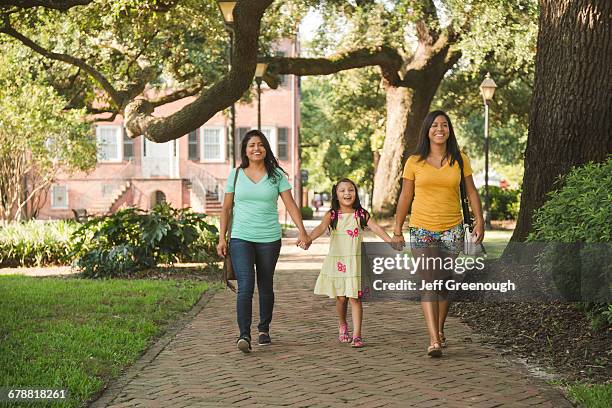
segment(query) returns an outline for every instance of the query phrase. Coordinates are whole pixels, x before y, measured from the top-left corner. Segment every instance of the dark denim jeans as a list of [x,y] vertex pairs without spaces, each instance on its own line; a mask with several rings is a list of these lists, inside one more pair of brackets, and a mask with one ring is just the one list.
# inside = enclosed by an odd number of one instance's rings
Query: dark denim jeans
[[237,300],[237,320],[241,337],[251,337],[250,332],[252,317],[252,300],[254,292],[255,277],[256,275],[259,298],[260,320],[258,327],[259,332],[268,332],[272,318],[274,302],[273,281],[274,272],[281,248],[281,240],[268,243],[257,243],[231,237],[230,244],[230,251],[233,268],[235,272],[238,287]]

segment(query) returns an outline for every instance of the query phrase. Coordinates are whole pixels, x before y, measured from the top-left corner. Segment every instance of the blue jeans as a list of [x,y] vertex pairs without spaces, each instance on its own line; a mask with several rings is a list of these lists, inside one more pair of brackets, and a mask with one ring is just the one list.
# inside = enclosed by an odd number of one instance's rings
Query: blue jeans
[[254,292],[255,276],[256,275],[259,298],[260,320],[258,327],[259,332],[269,332],[269,328],[272,318],[274,302],[273,277],[281,246],[281,240],[268,243],[257,243],[231,237],[229,244],[232,264],[236,276],[238,288],[237,299],[237,320],[240,332],[240,337],[250,337],[250,331],[252,319],[252,300]]

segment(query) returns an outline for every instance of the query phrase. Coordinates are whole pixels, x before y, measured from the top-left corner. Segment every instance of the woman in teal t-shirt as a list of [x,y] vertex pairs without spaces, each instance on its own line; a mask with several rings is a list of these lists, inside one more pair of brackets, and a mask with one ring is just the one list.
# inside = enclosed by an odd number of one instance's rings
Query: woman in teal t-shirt
[[290,192],[291,187],[284,171],[279,165],[264,134],[256,129],[247,132],[241,144],[241,152],[242,164],[236,169],[232,169],[228,177],[220,224],[220,239],[217,249],[220,256],[226,256],[228,243],[225,238],[230,214],[233,205],[233,221],[229,245],[232,263],[238,284],[237,305],[237,320],[240,332],[237,347],[245,353],[251,351],[251,342],[252,300],[256,278],[259,293],[260,319],[258,327],[258,344],[262,346],[271,344],[269,330],[274,304],[273,277],[281,246],[281,228],[278,218],[277,202],[279,194],[299,231],[298,245],[307,247],[311,242],[304,228],[300,212]]

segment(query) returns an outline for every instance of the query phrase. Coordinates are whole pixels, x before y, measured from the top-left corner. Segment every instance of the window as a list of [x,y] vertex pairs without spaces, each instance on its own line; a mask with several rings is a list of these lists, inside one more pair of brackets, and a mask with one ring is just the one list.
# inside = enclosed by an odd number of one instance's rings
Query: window
[[134,158],[134,139],[132,139],[127,136],[127,132],[123,128],[123,159],[126,160],[130,160]]
[[188,160],[196,161],[200,161],[199,147],[197,130],[193,130],[195,131],[190,132],[188,136]]
[[51,207],[57,209],[64,209],[68,208],[68,191],[66,185],[53,185],[51,189]]
[[[288,75],[279,75],[279,87],[282,87],[287,85],[288,83]],[[276,56],[279,57],[285,57],[286,55],[286,53],[282,51],[276,51]]]
[[215,128],[211,127],[201,127],[202,143],[202,154],[201,156],[203,161],[213,161],[217,162],[224,161],[225,155],[225,144],[223,128],[219,127]]
[[96,127],[97,155],[98,161],[115,162],[121,161],[121,151],[120,153],[122,138],[122,130],[120,126],[112,125],[101,125]]
[[288,160],[288,128],[282,127],[284,128],[278,128],[277,143],[278,160],[283,160],[285,161]]
[[262,126],[261,131],[265,136],[269,143],[274,155],[278,157],[278,152],[276,140],[276,128],[270,127],[263,127]]
[[246,134],[250,129],[251,128],[245,127],[239,127],[237,130],[238,139],[238,143],[240,144],[244,138]]

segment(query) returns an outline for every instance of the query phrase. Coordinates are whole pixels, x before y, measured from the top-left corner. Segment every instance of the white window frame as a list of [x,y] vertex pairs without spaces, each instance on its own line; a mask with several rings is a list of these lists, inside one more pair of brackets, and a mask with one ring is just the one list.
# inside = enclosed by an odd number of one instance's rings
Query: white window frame
[[[97,161],[101,163],[117,163],[122,161],[123,157],[123,128],[119,125],[97,125],[96,128],[96,137],[97,151],[96,153],[97,157]],[[117,152],[117,157],[101,158],[97,147],[101,145],[101,133],[100,135],[102,129],[114,129],[116,134]]]
[[[69,207],[69,190],[68,185],[62,184],[64,185],[57,184],[55,184],[51,186],[51,208],[54,209],[68,209]],[[57,187],[63,187],[65,190],[65,205],[63,206],[56,206],[55,203],[56,191],[55,191]]]
[[[273,126],[261,126],[261,130],[264,135],[266,135],[266,131],[270,130],[270,136],[269,138],[267,137],[269,143],[272,149],[274,155],[278,160],[277,147],[277,127]],[[253,130],[257,130],[257,126],[250,129]]]
[[[222,163],[226,162],[226,153],[227,137],[226,130],[224,126],[203,126],[198,129],[200,148],[200,163]],[[219,147],[219,156],[216,158],[206,159],[205,154],[204,131],[208,129],[213,130],[219,130],[220,134]]]

